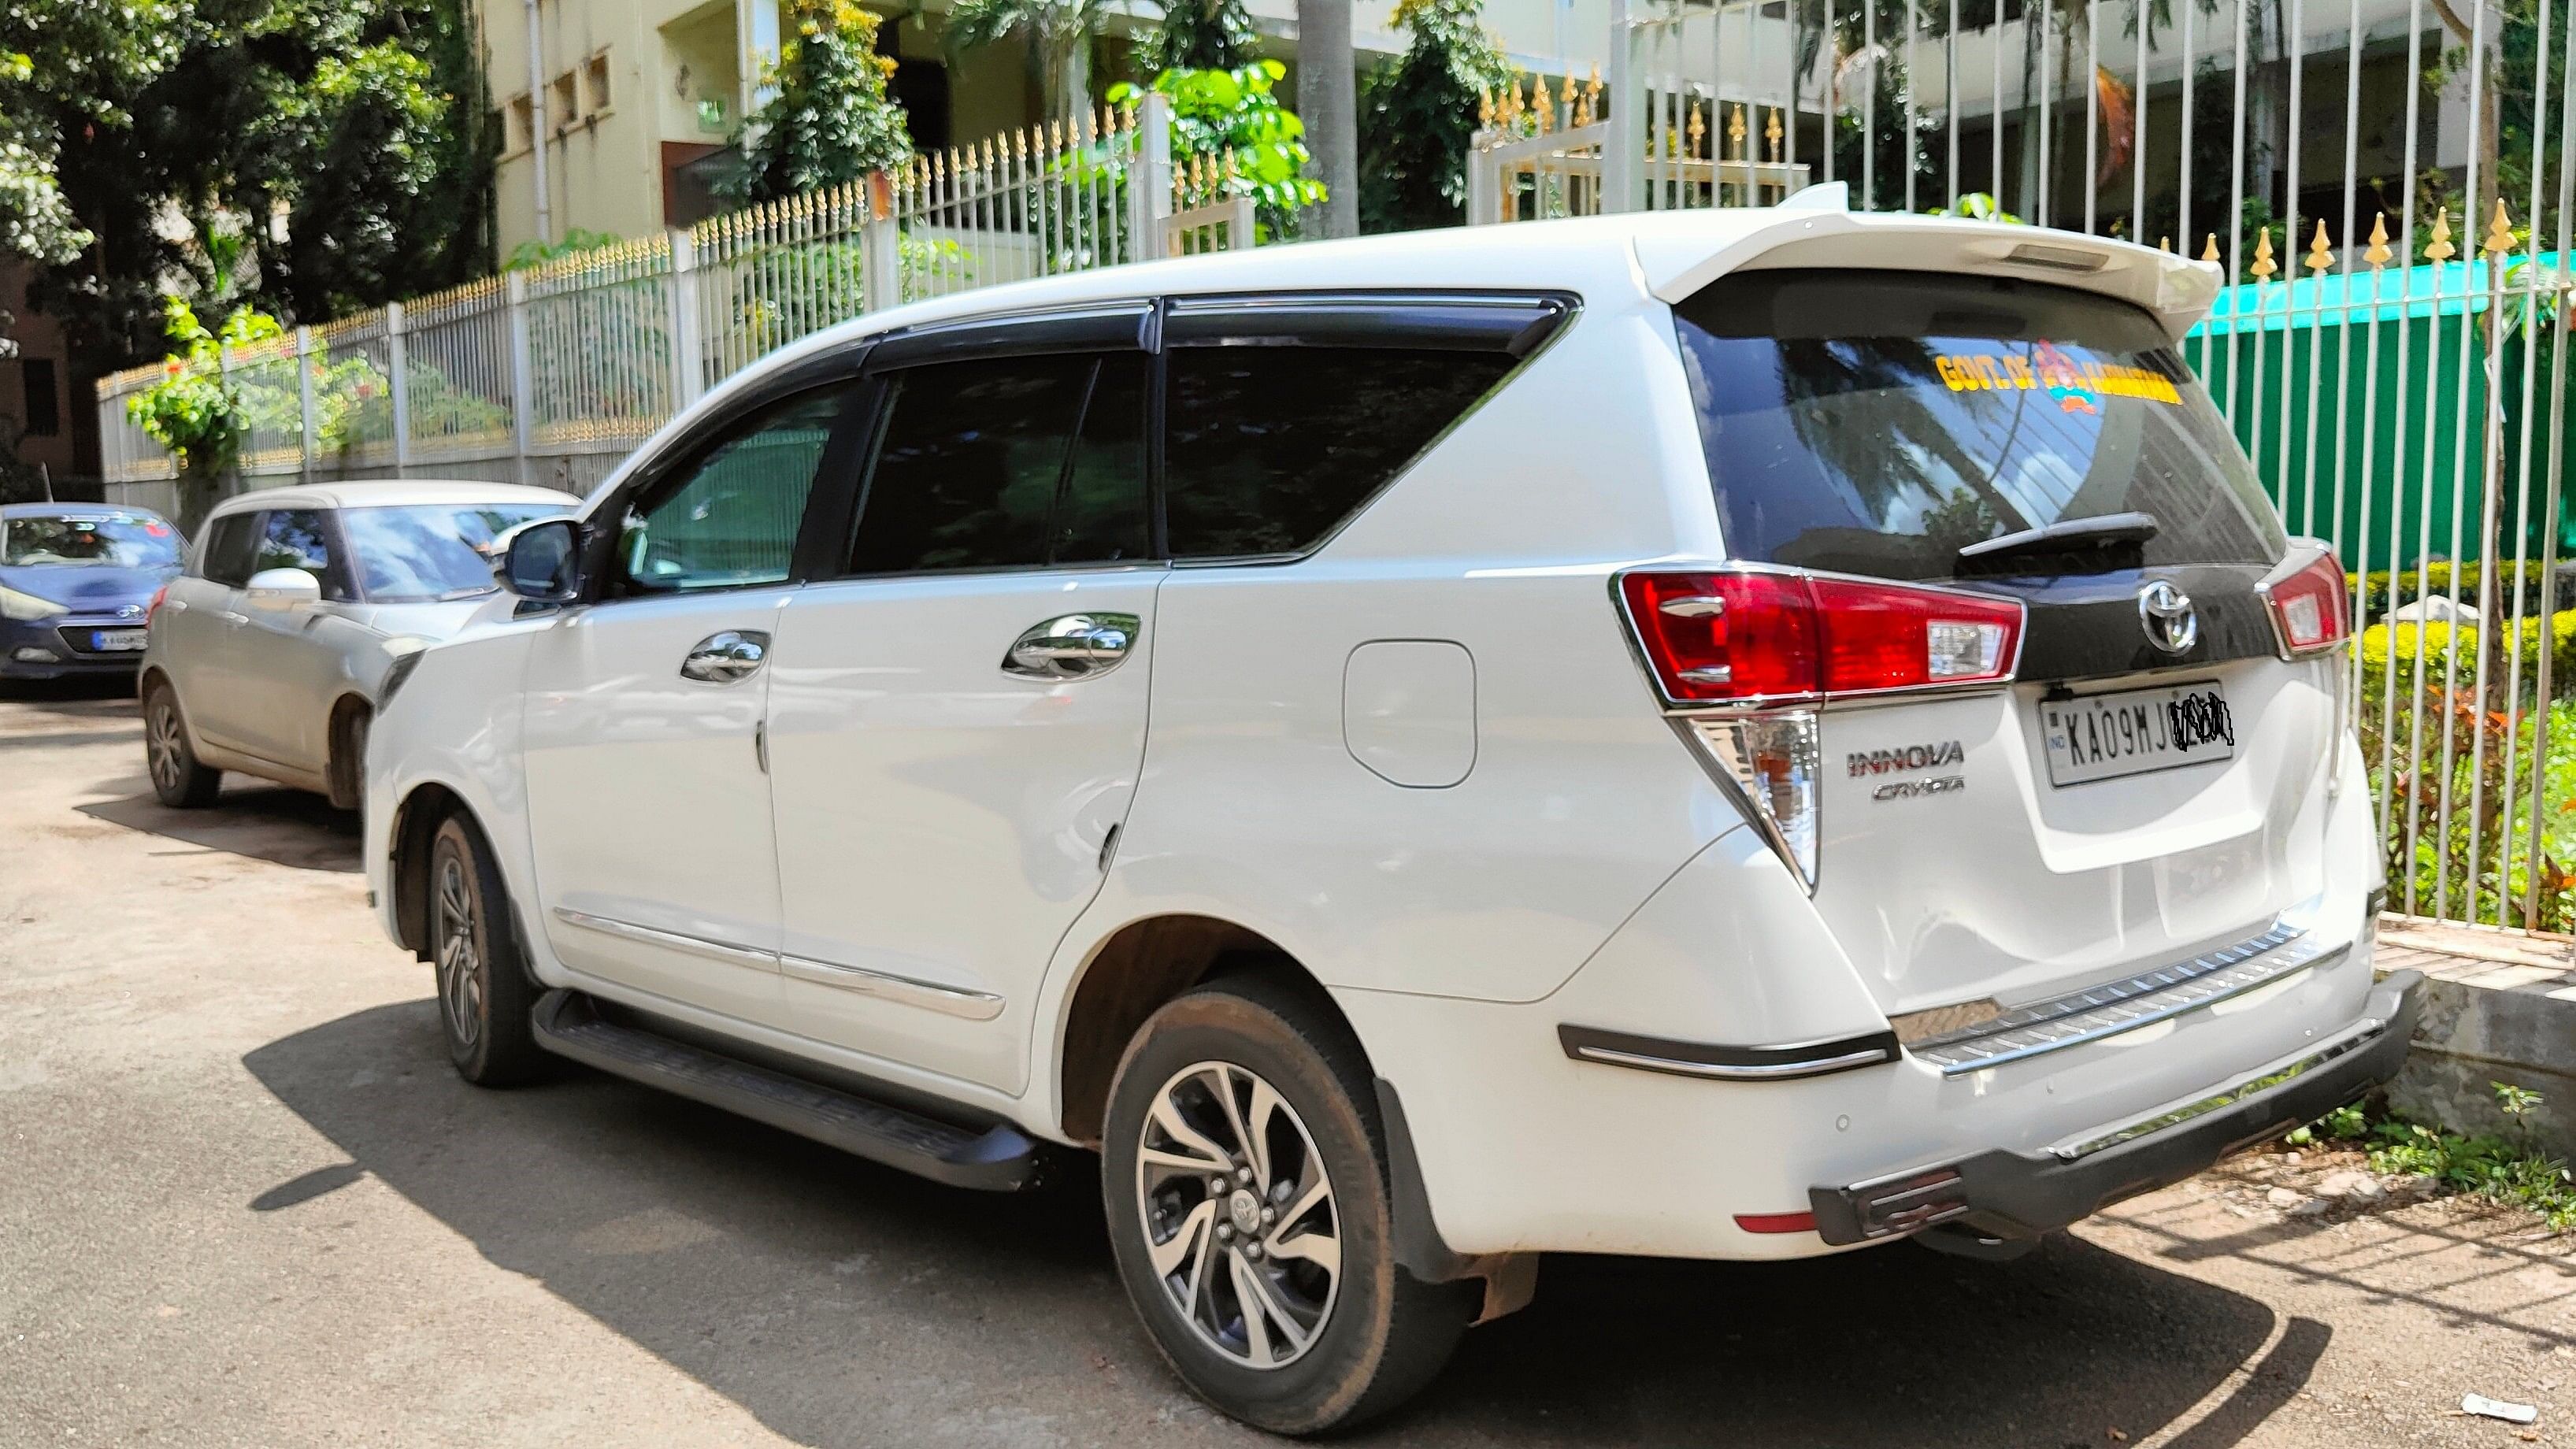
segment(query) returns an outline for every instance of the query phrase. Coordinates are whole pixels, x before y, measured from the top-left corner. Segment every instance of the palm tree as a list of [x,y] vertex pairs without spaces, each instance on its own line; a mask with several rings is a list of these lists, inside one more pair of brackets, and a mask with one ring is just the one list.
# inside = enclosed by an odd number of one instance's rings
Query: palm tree
[[1110,0],[958,0],[949,13],[949,44],[962,51],[1016,35],[1026,43],[1030,67],[1050,117],[1077,115],[1090,106],[1091,43],[1110,10]]

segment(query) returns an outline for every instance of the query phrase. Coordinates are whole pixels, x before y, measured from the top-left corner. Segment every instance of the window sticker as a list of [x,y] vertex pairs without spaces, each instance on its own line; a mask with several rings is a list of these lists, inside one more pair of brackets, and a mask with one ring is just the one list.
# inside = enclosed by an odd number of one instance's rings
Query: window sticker
[[2173,379],[2146,368],[2075,359],[2053,343],[2044,339],[2034,342],[2027,357],[2014,353],[1946,353],[1935,355],[1936,370],[1952,392],[2045,390],[2066,414],[2099,415],[2101,397],[2129,397],[2180,407],[2182,399]]

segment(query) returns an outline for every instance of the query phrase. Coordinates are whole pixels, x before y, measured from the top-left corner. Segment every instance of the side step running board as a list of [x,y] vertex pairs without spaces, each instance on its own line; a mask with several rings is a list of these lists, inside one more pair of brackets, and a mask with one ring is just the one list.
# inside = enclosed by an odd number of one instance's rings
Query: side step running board
[[953,1186],[1008,1192],[1034,1186],[1040,1175],[1042,1148],[1012,1126],[996,1125],[979,1133],[944,1123],[904,1109],[739,1061],[659,1034],[603,1019],[586,994],[558,988],[541,997],[532,1014],[537,1043],[547,1050],[598,1069],[741,1115],[874,1161]]

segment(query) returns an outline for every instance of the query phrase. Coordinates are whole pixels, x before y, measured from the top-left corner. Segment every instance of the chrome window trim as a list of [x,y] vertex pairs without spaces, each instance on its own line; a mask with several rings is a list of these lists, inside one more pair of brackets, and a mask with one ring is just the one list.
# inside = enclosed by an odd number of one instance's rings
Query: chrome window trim
[[2303,971],[2329,967],[2349,953],[2349,945],[2323,946],[2301,929],[2279,922],[2248,940],[2143,973],[2008,1010],[1989,1022],[1909,1043],[1906,1051],[1951,1077],[2091,1043],[2171,1019],[2287,979]]
[[972,1021],[988,1021],[999,1015],[1007,1004],[1004,998],[993,993],[950,987],[906,976],[828,962],[785,953],[778,959],[785,975],[802,981],[851,991]]
[[772,971],[779,969],[779,957],[772,952],[626,922],[557,905],[552,912],[556,919],[572,926],[628,940],[696,954],[728,964]]
[[2387,1020],[2375,1016],[2362,1018],[2350,1032],[2289,1062],[2269,1067],[2188,1102],[2168,1107],[2113,1128],[2057,1143],[2047,1150],[2061,1161],[2074,1162],[2094,1153],[2161,1132],[2207,1114],[2231,1107],[2376,1042],[2389,1029]]

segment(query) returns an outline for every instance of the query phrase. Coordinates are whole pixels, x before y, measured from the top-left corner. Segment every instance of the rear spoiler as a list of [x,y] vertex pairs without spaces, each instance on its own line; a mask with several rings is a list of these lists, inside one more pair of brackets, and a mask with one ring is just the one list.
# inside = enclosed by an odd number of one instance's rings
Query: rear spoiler
[[2221,267],[2135,244],[2054,229],[1909,214],[1864,214],[1834,209],[1819,196],[1806,204],[1771,208],[1760,225],[1713,246],[1708,212],[1670,212],[1639,218],[1634,254],[1649,291],[1668,304],[1681,302],[1727,272],[1753,268],[1842,268],[1933,271],[2049,282],[2124,300],[2154,313],[2175,344],[2208,312],[2222,284]]

